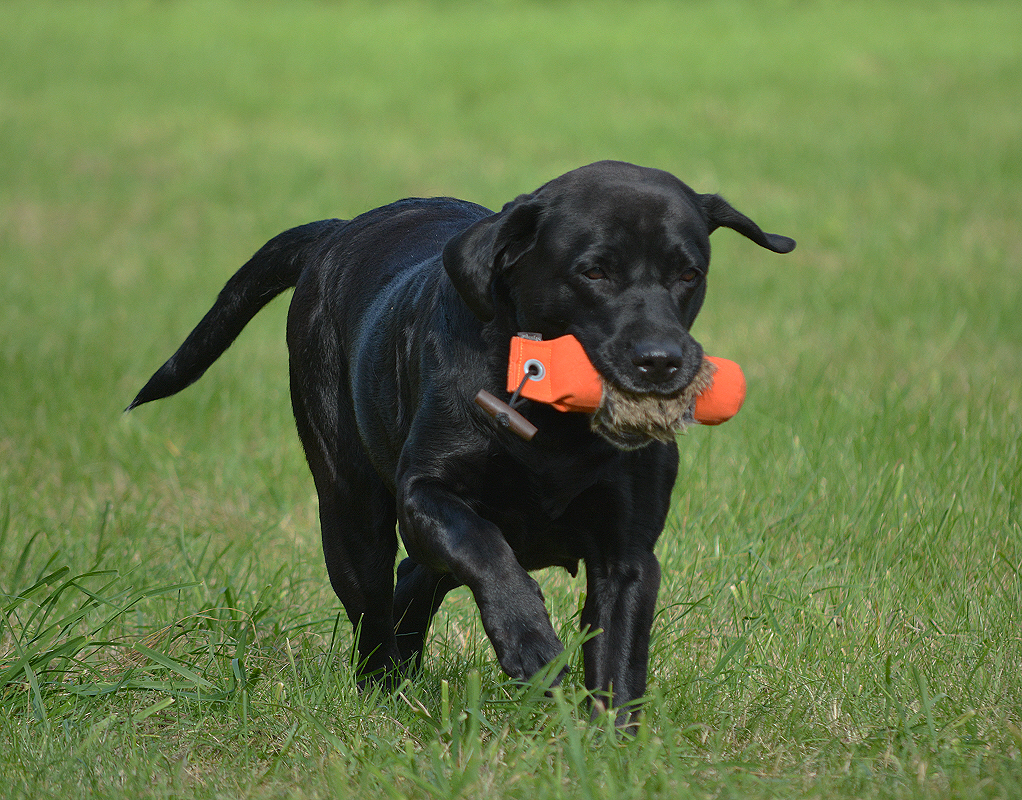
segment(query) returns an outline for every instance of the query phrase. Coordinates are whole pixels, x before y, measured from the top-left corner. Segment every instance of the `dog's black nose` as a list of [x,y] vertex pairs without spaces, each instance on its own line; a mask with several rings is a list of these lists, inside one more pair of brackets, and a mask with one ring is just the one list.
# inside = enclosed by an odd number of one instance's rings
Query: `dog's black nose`
[[671,379],[682,365],[683,361],[683,354],[680,347],[658,343],[647,342],[637,344],[632,351],[632,362],[645,380],[655,384],[662,384]]

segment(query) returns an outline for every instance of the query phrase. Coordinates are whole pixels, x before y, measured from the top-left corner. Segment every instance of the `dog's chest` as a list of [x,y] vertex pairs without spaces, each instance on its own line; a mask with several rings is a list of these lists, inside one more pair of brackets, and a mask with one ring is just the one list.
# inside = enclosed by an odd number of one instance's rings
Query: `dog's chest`
[[480,513],[498,526],[521,560],[533,567],[560,565],[573,571],[575,562],[584,556],[583,549],[577,545],[572,534],[577,525],[575,518],[584,508],[587,494],[606,476],[606,464],[591,459],[576,463],[564,459],[525,465],[510,458],[492,458],[480,476],[479,491]]

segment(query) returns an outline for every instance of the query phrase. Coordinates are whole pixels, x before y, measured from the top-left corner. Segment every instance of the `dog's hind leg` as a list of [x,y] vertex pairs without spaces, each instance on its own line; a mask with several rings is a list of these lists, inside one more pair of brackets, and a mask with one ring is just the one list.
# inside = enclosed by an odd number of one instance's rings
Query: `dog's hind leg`
[[367,471],[327,481],[318,468],[313,470],[318,488],[323,549],[331,585],[344,607],[357,636],[358,672],[360,680],[391,682],[396,678],[401,662],[396,640],[392,610],[394,591],[394,565],[397,551],[396,520],[393,498],[367,465]]
[[[348,397],[338,393],[337,363],[322,359],[315,347],[292,349],[292,401],[297,427],[318,492],[323,550],[331,584],[356,632],[359,679],[393,683],[401,663],[395,636],[393,615],[394,571],[397,549],[395,500],[373,468],[358,439]],[[316,370],[298,363],[298,359],[312,358],[323,366]]]
[[397,573],[398,578],[394,602],[394,617],[397,627],[396,632],[401,661],[406,672],[417,670],[420,666],[426,638],[433,618],[447,593],[460,585],[459,581],[449,573],[437,572],[417,563],[410,558],[405,558],[399,566]]

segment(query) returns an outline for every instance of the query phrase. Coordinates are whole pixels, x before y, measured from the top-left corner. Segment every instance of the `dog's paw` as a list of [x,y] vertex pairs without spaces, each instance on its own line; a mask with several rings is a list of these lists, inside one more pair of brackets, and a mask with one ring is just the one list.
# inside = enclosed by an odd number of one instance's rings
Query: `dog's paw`
[[514,680],[527,681],[564,651],[564,646],[554,632],[539,584],[516,564],[517,569],[504,574],[502,581],[491,580],[488,585],[473,588],[484,629],[493,646],[502,669]]
[[[504,624],[491,627],[484,624],[501,666],[505,673],[514,680],[523,681],[529,680],[559,656],[565,648],[550,625],[549,620],[544,613],[542,621],[526,620],[519,618],[504,620]],[[559,683],[566,670],[562,670],[552,685]]]
[[[533,633],[522,636],[517,646],[509,652],[505,652],[502,658],[498,653],[498,658],[504,671],[513,679],[525,681],[530,679],[563,652],[563,644],[551,631],[549,637]],[[553,685],[560,681],[564,671],[563,669]]]

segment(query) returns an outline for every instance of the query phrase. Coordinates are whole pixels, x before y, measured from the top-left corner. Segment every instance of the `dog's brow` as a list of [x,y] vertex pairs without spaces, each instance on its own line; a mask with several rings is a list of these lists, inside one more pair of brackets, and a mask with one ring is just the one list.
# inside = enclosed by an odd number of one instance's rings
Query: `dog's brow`
[[709,256],[708,245],[706,249],[701,246],[701,242],[690,236],[684,236],[677,244],[676,248],[679,254],[679,261],[684,261],[687,266],[691,266],[698,269],[704,273],[709,265]]

